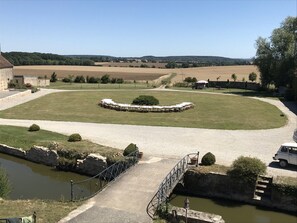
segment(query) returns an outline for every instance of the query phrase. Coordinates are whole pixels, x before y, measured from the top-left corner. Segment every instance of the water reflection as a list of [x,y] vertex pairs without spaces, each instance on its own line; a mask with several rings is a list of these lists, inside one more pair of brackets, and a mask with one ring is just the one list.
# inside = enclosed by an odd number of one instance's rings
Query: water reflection
[[[190,209],[191,209],[203,212],[213,213],[222,216],[226,223],[288,223],[297,223],[297,215],[292,214],[288,213],[278,212],[270,209],[254,206],[232,201],[219,199],[214,199],[195,197],[188,197],[190,201]],[[187,196],[175,195],[170,196],[170,204],[175,205],[173,206],[183,207],[184,201]]]
[[[11,193],[9,195],[9,199],[31,199],[35,198],[44,199],[53,199],[58,200],[62,199],[69,200],[70,198],[70,180],[79,181],[86,179],[88,177],[70,172],[57,171],[56,169],[46,166],[34,163],[28,161],[4,154],[0,154],[0,164],[2,168],[6,170],[9,179],[12,187]],[[83,185],[78,189],[86,193],[90,193],[90,189]]]

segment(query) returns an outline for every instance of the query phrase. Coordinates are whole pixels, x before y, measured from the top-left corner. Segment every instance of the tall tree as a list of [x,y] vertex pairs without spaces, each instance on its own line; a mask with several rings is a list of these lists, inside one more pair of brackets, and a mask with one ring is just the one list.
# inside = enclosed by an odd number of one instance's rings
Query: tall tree
[[257,74],[255,72],[251,72],[249,75],[249,80],[253,82],[257,79]]
[[297,52],[296,47],[297,49],[297,17],[287,17],[281,24],[280,28],[277,28],[273,30],[271,37],[268,39],[260,37],[256,40],[256,46],[257,50],[256,54],[255,63],[257,65],[260,72],[260,78],[263,86],[274,83],[276,87],[281,86],[285,86],[292,87],[293,80],[297,65],[296,56]]

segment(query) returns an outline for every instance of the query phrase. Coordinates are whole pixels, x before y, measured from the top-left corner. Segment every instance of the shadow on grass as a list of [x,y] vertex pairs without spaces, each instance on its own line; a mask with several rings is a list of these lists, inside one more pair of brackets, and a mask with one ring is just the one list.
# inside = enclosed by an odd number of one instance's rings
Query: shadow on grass
[[243,96],[250,97],[261,97],[263,98],[267,97],[279,99],[283,99],[283,97],[276,96],[273,92],[257,91],[232,91],[232,90],[231,88],[229,92],[222,92],[225,94],[231,94]]
[[282,100],[280,101],[292,112],[296,115],[297,115],[297,102],[290,101],[286,101]]

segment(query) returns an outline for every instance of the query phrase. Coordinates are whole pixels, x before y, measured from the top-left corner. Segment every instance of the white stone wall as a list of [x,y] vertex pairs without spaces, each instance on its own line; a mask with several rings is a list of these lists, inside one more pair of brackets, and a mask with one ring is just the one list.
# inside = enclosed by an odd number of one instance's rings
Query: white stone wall
[[5,69],[0,69],[0,91],[4,90],[8,88],[8,82],[13,79],[13,75],[12,68],[3,68]]
[[49,86],[50,85],[50,81],[48,79],[44,80],[46,79],[39,79],[36,77],[26,77],[25,75],[24,80],[24,84],[30,83],[32,86],[41,87]]

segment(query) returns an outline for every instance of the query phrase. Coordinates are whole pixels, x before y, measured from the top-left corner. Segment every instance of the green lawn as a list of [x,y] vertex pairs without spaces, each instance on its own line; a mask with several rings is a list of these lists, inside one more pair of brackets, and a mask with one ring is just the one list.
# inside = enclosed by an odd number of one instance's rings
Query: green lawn
[[56,81],[58,82],[50,83],[50,86],[46,87],[48,88],[53,89],[57,89],[76,90],[89,90],[108,89],[147,89],[152,88],[151,84],[141,83],[128,83],[118,84],[114,84],[108,83],[110,84],[82,83],[65,83],[61,81]]
[[36,219],[38,223],[55,223],[64,217],[73,210],[82,204],[82,202],[63,202],[53,201],[31,200],[0,200],[0,218],[19,217],[23,217],[32,215],[35,210],[37,215],[37,219]]
[[85,140],[78,142],[68,142],[68,136],[48,131],[43,130],[32,132],[27,131],[27,128],[22,127],[6,126],[0,125],[0,143],[3,144],[18,148],[23,148],[24,150],[28,150],[34,145],[44,146],[48,146],[50,142],[56,141],[62,148],[69,150],[74,150],[80,152],[85,152],[89,153],[93,152],[97,152],[104,156],[107,156],[120,151],[114,148],[108,147],[93,143],[89,141]]
[[[108,123],[139,125],[164,126],[190,127],[197,128],[226,129],[265,129],[281,127],[286,124],[287,118],[281,116],[281,111],[274,106],[254,99],[224,95],[199,94],[183,92],[163,92],[157,91],[153,92],[143,91],[103,91],[85,92],[81,91],[73,92],[54,93],[24,104],[0,112],[0,118],[7,118],[30,119],[50,120],[73,121],[85,122]],[[133,99],[142,94],[152,95],[159,99],[161,105],[170,105],[188,101],[195,103],[195,108],[179,113],[144,113],[122,112],[101,108],[98,104],[102,98],[110,98],[119,103],[131,103]]]

